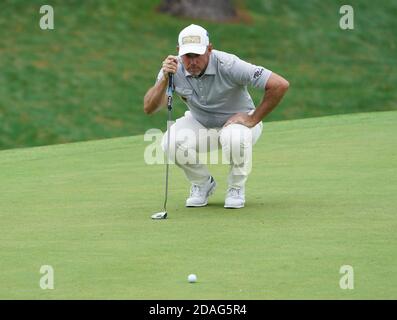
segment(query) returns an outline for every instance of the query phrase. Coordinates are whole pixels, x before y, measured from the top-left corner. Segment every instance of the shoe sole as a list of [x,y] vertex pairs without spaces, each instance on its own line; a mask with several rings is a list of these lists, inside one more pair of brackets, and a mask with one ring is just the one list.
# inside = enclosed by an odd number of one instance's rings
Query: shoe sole
[[[214,180],[214,183],[210,190],[208,191],[207,198],[213,194],[215,190],[216,186],[216,182]],[[206,203],[195,205],[184,205],[187,207],[203,207],[207,205],[208,203],[208,201],[204,202]]]
[[236,209],[243,208],[245,205],[244,204],[240,206],[226,206],[225,204],[224,208],[231,209]]

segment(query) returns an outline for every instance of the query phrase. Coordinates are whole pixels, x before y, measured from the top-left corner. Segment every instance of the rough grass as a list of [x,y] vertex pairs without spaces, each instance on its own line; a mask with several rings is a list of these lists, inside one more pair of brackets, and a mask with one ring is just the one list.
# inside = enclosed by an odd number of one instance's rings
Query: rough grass
[[[339,9],[343,1],[308,0],[303,2],[267,0],[249,0],[244,6],[252,18],[250,24],[222,24],[176,18],[161,14],[154,10],[160,1],[49,1],[55,11],[55,31],[42,31],[39,27],[39,11],[43,1],[3,0],[0,7],[0,149],[142,134],[147,128],[164,128],[166,115],[149,117],[142,113],[143,95],[153,83],[164,57],[175,52],[176,38],[180,29],[193,22],[201,24],[208,29],[215,48],[232,52],[253,63],[263,65],[286,77],[291,83],[290,90],[282,103],[270,116],[268,120],[278,120],[367,111],[396,110],[397,94],[394,85],[397,81],[396,63],[397,49],[395,33],[397,6],[395,1],[350,1],[355,10],[355,31],[342,31],[339,27]],[[176,117],[184,112],[185,106],[176,99],[175,108]],[[262,91],[251,91],[256,104],[261,100]]]

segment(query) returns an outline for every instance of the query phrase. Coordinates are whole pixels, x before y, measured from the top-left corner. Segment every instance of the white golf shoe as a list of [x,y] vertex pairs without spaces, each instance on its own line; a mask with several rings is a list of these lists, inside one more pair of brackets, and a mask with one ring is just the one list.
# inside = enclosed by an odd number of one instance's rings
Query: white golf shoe
[[209,180],[206,184],[202,186],[194,184],[192,184],[189,198],[186,201],[186,207],[199,207],[206,206],[208,202],[208,197],[214,192],[216,185],[216,183],[212,176],[211,176]]
[[244,188],[239,188],[229,187],[226,195],[224,208],[243,208],[245,204],[245,192]]

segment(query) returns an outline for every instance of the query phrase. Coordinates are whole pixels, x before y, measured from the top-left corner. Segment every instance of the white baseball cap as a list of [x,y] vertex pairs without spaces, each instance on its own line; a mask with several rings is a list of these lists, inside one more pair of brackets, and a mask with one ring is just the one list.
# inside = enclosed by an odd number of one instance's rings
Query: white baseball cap
[[179,34],[178,40],[179,48],[179,56],[186,55],[184,54],[191,53],[199,54],[201,55],[205,53],[208,45],[209,45],[209,38],[207,30],[200,26],[192,24],[182,30]]

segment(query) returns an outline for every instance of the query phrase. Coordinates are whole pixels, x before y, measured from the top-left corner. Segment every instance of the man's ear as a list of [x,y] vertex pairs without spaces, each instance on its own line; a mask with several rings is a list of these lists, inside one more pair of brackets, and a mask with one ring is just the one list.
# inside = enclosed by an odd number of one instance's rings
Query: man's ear
[[179,55],[179,45],[176,46],[177,52]]
[[209,43],[208,48],[208,52],[211,52],[213,49],[212,43]]

